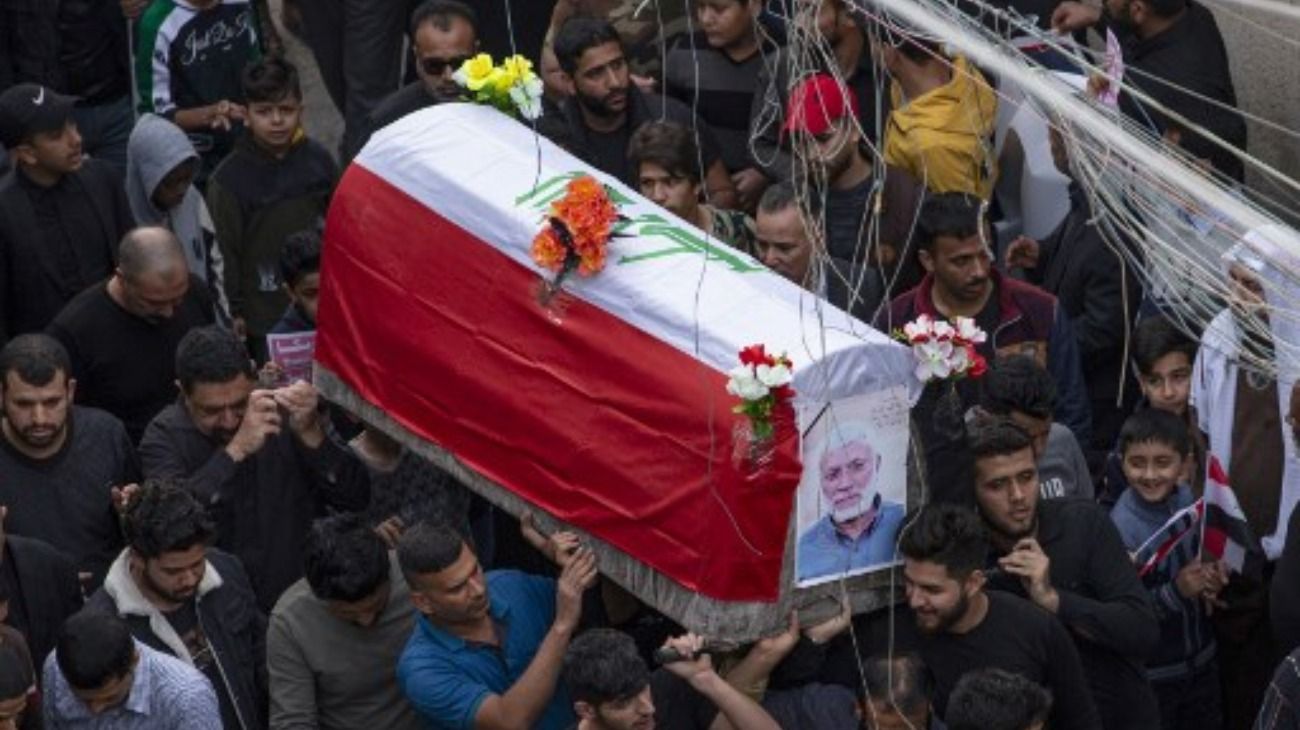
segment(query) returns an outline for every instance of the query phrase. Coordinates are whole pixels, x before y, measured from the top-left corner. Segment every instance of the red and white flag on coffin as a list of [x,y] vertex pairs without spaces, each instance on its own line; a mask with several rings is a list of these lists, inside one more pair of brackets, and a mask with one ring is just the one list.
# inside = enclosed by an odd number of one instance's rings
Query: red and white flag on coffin
[[1139,578],[1146,575],[1157,568],[1182,540],[1192,533],[1201,522],[1204,510],[1204,500],[1201,499],[1174,514],[1166,523],[1133,553],[1133,561],[1138,570]]
[[1260,555],[1258,544],[1217,457],[1210,454],[1203,500],[1205,513],[1203,522],[1202,553],[1224,562],[1232,571],[1240,573],[1251,572]]

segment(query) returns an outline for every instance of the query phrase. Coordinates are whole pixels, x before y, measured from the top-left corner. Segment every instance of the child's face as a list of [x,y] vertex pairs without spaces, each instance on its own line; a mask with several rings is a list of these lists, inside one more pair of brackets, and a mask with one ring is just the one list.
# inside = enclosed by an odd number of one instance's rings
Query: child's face
[[318,271],[301,275],[293,286],[287,287],[290,298],[313,324],[316,322],[320,288]]
[[1174,351],[1166,354],[1155,361],[1149,371],[1140,373],[1139,382],[1142,393],[1155,408],[1182,416],[1186,414],[1191,382],[1192,365],[1186,353]]
[[251,102],[247,108],[247,124],[254,139],[260,146],[276,155],[282,154],[292,146],[295,135],[301,123],[302,109],[301,100],[290,95],[274,102]]
[[1169,445],[1154,441],[1130,443],[1124,453],[1122,463],[1123,472],[1131,488],[1135,489],[1143,500],[1149,502],[1158,502],[1166,498],[1176,487],[1184,472],[1185,457]]

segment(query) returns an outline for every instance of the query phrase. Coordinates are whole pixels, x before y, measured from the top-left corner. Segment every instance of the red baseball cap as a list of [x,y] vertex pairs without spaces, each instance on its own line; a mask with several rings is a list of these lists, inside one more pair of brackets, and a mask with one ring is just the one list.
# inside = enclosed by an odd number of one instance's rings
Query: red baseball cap
[[823,133],[836,121],[850,114],[856,117],[859,109],[858,100],[853,91],[829,75],[818,73],[803,80],[793,90],[786,108],[786,120],[782,129],[784,133],[799,131],[815,135]]

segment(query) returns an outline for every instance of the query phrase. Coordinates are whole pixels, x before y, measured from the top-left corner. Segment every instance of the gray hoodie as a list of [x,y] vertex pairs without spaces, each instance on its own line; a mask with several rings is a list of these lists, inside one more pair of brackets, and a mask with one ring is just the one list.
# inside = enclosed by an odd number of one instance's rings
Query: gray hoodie
[[190,271],[206,283],[217,308],[216,316],[219,322],[229,322],[229,308],[223,285],[224,267],[220,249],[215,242],[214,228],[202,195],[191,185],[179,205],[169,210],[161,210],[152,203],[152,195],[168,173],[187,160],[199,158],[189,139],[179,127],[164,118],[151,114],[141,116],[129,137],[126,190],[132,212],[138,225],[155,225],[169,228],[181,242]]

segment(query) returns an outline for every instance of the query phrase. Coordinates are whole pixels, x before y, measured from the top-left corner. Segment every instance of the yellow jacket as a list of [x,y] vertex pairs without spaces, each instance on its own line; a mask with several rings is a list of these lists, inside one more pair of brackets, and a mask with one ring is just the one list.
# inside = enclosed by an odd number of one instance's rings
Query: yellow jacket
[[890,114],[885,135],[884,155],[886,163],[904,168],[934,192],[968,192],[988,200],[996,174],[992,138],[997,112],[996,94],[976,69],[962,55],[952,58],[953,72],[949,82],[907,103],[903,104],[899,84],[894,82],[891,92],[894,111]]

